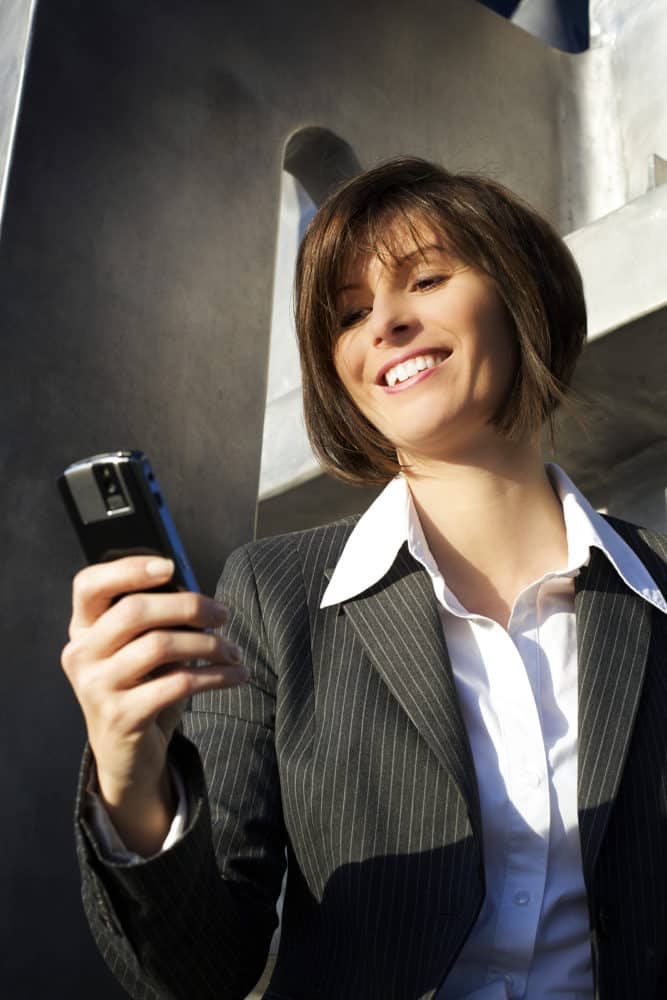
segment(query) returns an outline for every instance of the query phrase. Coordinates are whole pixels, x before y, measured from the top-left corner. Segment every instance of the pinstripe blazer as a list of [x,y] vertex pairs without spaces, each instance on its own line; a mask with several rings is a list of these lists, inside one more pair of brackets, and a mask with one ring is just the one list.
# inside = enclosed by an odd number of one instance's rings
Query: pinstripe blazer
[[[252,680],[246,687],[196,697],[170,749],[190,788],[192,821],[184,839],[167,853],[135,866],[113,865],[100,858],[81,803],[90,760],[84,759],[77,810],[77,832],[84,901],[94,935],[108,963],[128,992],[136,998],[243,998],[260,976],[275,922],[275,906],[287,857],[288,872],[279,953],[267,999],[409,1000],[434,996],[474,923],[484,895],[480,808],[472,760],[435,599],[428,576],[403,547],[384,580],[346,604],[319,610],[322,593],[356,519],[261,541],[236,551],[227,561],[218,596],[235,611],[227,633],[245,649]],[[579,813],[584,875],[588,893],[597,998],[604,1000],[667,997],[667,618],[627,588],[600,550],[593,549],[590,563],[577,577],[575,603],[579,659]],[[612,521],[667,595],[667,538]]]

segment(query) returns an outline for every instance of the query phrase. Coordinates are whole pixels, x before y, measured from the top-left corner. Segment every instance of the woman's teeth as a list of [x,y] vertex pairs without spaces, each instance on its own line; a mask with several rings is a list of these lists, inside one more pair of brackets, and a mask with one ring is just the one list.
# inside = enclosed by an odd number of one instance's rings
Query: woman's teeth
[[444,360],[447,355],[441,354],[425,354],[410,359],[395,366],[386,371],[384,375],[384,379],[387,385],[391,387],[408,379],[428,368],[434,368]]

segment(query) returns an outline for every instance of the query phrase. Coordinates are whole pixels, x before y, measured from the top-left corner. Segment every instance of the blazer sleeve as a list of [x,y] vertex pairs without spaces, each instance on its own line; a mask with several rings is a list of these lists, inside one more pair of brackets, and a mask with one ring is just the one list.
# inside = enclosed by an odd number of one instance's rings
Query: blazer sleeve
[[138,1000],[241,1000],[253,987],[262,973],[277,918],[276,907],[285,866],[285,838],[274,737],[276,683],[248,549],[239,549],[229,557],[216,594],[233,612],[225,632],[245,651],[244,660],[251,672],[249,683],[240,688],[208,693],[194,698],[170,746],[170,759],[185,781],[190,803],[189,825],[184,837],[167,851],[145,861],[127,865],[103,859],[86,818],[85,792],[91,761],[89,750],[84,756],[76,807],[77,853],[81,867],[83,904],[99,950],[125,990]]

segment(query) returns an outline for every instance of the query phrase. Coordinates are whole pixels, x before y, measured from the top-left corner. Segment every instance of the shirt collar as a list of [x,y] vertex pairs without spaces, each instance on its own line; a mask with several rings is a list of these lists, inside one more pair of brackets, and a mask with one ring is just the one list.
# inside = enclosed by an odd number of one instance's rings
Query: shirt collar
[[388,484],[361,517],[352,532],[341,554],[322,599],[320,607],[325,607],[343,602],[365,591],[382,579],[391,567],[402,544],[406,541],[413,508],[410,492],[404,479],[398,476]]
[[546,467],[550,478],[562,503],[568,543],[568,564],[570,568],[579,568],[589,562],[591,546],[600,549],[611,563],[618,574],[630,589],[662,612],[667,613],[667,603],[657,584],[630,545],[616,532],[608,521],[592,507],[558,465],[548,463]]
[[[399,477],[390,482],[362,516],[353,530],[337,563],[321,602],[322,608],[340,603],[361,594],[383,578],[393,563],[401,546],[406,542],[412,555],[429,569],[433,562],[405,478]],[[545,468],[562,503],[568,543],[568,565],[563,574],[572,575],[590,560],[590,547],[596,546],[604,553],[628,587],[659,610],[667,614],[667,603],[652,577],[633,550],[598,512],[593,508],[559,467],[550,463]]]

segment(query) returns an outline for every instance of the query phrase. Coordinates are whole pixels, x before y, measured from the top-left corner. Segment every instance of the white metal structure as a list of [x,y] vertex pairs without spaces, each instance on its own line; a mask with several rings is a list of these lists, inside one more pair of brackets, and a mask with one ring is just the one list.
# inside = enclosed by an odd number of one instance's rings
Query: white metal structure
[[[661,529],[667,527],[665,496],[667,445],[667,144],[667,7],[662,0],[591,0],[591,49],[578,55],[560,55],[565,65],[561,83],[562,200],[559,223],[583,273],[589,312],[589,345],[575,386],[584,400],[588,436],[568,418],[562,422],[557,456],[598,505]],[[283,174],[281,222],[278,244],[268,389],[260,481],[260,501],[294,489],[321,474],[306,440],[301,411],[300,378],[292,325],[290,293],[294,259],[302,226],[315,207],[292,175]],[[320,500],[322,519],[339,512],[333,499],[330,506]]]

